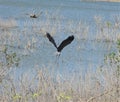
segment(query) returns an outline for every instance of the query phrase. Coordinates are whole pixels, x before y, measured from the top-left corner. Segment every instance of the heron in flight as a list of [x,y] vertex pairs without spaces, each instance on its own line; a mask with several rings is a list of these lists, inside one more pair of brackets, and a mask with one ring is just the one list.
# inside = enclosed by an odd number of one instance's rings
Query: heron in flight
[[53,37],[48,33],[46,33],[46,35],[50,42],[54,45],[58,52],[59,57],[60,56],[60,52],[64,49],[63,48],[69,44],[74,40],[74,36],[72,35],[67,38],[68,39],[63,40],[59,46],[57,46],[55,41]]

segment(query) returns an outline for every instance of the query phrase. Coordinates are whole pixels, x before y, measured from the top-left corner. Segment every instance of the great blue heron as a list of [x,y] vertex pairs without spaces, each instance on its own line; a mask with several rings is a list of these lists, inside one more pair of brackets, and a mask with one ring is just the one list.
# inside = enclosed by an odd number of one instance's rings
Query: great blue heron
[[60,53],[64,47],[71,43],[74,39],[74,36],[72,35],[67,38],[68,39],[63,40],[59,46],[57,48],[57,46],[53,37],[48,33],[46,33],[46,35],[50,42],[55,46],[57,50],[59,55],[60,55]]

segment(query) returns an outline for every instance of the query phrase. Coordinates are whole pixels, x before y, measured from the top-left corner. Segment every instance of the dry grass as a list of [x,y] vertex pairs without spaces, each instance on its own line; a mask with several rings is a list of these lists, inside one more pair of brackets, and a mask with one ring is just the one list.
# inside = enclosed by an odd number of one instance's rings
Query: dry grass
[[13,19],[4,19],[0,18],[0,28],[6,29],[9,28],[16,27],[17,26],[17,22]]
[[[14,72],[17,69],[13,69],[15,64],[16,64],[16,57],[15,57],[13,52],[11,53],[12,48],[17,46],[17,47],[20,51],[20,54],[24,54],[26,51],[28,55],[28,53],[33,51],[38,47],[37,45],[39,41],[39,36],[43,36],[47,30],[49,32],[53,35],[62,31],[69,34],[74,34],[79,44],[79,40],[83,39],[87,41],[88,40],[89,32],[89,26],[86,22],[82,22],[80,21],[76,23],[68,20],[68,22],[64,24],[70,26],[64,27],[62,25],[62,20],[64,20],[64,17],[60,16],[51,15],[48,13],[46,13],[45,16],[47,20],[46,21],[42,21],[42,20],[36,22],[34,21],[29,22],[32,24],[31,30],[29,27],[29,23],[28,22],[24,24],[24,29],[21,30],[19,29],[13,31],[11,27],[17,26],[16,21],[3,21],[6,23],[2,23],[1,22],[0,27],[5,30],[0,30],[1,34],[1,38],[0,44],[2,45],[0,48],[0,57],[1,55],[0,62],[0,102],[119,102],[120,86],[119,88],[120,83],[119,78],[116,74],[116,63],[114,63],[111,67],[111,64],[106,64],[101,67],[98,66],[98,69],[94,72],[90,70],[89,69],[85,75],[84,75],[80,73],[76,73],[68,74],[70,73],[65,73],[64,77],[61,78],[62,75],[58,74],[55,76],[54,70],[50,72],[46,68],[38,66],[38,67],[35,66],[32,71],[23,73],[19,78],[16,78],[16,75],[10,75],[12,74],[8,72],[12,70],[9,68],[12,68]],[[96,33],[95,31],[96,36],[94,40],[105,41],[112,41],[116,42],[118,38],[120,30],[119,31],[120,26],[119,21],[120,23],[119,17],[115,18],[115,22],[113,23],[109,21],[105,21],[99,17],[95,17],[96,29]],[[7,45],[8,50],[6,51],[5,52],[6,46]],[[16,55],[19,55],[19,53],[15,51]],[[11,65],[8,65],[7,61],[11,63]],[[30,72],[35,72],[35,74],[30,74]],[[6,28],[10,27],[10,29],[6,29]],[[8,54],[9,56],[10,59],[8,59]],[[55,69],[54,67],[50,69]],[[50,21],[53,20],[54,22]],[[59,15],[58,12],[57,15]],[[54,23],[55,25],[52,24]],[[9,43],[10,45],[7,44]]]
[[96,40],[109,41],[116,42],[118,38],[119,40],[120,36],[120,18],[119,20],[120,15],[116,16],[115,16],[113,21],[115,22],[113,22],[104,20],[105,19],[99,16],[95,16],[94,18],[96,23]]
[[63,78],[62,80],[59,74],[55,77],[54,78],[54,73],[50,73],[50,72],[46,70],[48,68],[40,68],[36,70],[37,75],[33,76],[28,73],[24,73],[16,82],[16,80],[15,76],[10,76],[0,84],[1,90],[0,101],[2,102],[6,102],[10,101],[15,102],[40,102],[38,101],[47,102],[119,102],[119,97],[117,91],[118,90],[120,93],[120,87],[117,89],[116,88],[116,77],[114,73],[113,74],[114,70],[110,68],[104,67],[102,71],[99,70],[94,73],[90,71],[85,75],[85,78],[81,77],[84,75],[74,73],[68,78],[66,80],[65,76],[63,81]]

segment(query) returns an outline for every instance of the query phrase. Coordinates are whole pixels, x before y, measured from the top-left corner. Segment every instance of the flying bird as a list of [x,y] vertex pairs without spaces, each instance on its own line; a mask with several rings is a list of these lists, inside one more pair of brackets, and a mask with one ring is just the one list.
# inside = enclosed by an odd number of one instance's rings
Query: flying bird
[[32,14],[31,13],[30,18],[36,18],[38,17],[34,14]]
[[60,53],[64,47],[71,43],[74,39],[74,36],[72,35],[67,38],[68,39],[63,40],[59,46],[57,46],[55,41],[53,37],[48,33],[46,33],[46,35],[50,42],[54,45],[57,50],[60,56]]

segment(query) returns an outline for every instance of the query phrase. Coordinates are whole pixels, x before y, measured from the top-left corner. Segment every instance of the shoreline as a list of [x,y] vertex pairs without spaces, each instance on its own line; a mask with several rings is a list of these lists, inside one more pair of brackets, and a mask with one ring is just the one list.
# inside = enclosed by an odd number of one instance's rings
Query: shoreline
[[95,2],[120,2],[120,0],[80,0],[82,1]]

